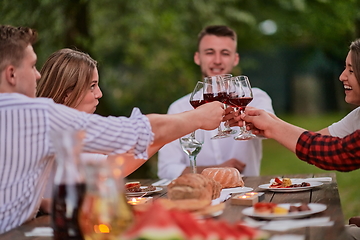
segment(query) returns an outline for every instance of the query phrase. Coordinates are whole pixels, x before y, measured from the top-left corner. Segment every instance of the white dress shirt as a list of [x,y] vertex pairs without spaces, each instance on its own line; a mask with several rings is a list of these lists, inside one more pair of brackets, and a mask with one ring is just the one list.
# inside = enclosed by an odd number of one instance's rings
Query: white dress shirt
[[[217,129],[210,131],[205,131],[205,141],[199,154],[196,159],[197,166],[203,166],[218,165],[232,158],[235,158],[244,162],[246,166],[242,174],[246,176],[258,176],[260,173],[260,167],[262,156],[262,139],[258,138],[243,141],[232,139],[236,135],[226,138],[213,140],[209,139],[216,134]],[[171,179],[177,178],[183,172],[186,167],[190,165],[188,155],[184,153],[180,145],[179,140],[175,140],[159,150],[158,157],[158,178]],[[267,93],[258,88],[252,88],[253,92],[253,99],[248,105],[265,110],[268,112],[274,113],[271,99]],[[168,110],[168,114],[179,113],[193,109],[189,102],[190,93],[171,104]],[[237,130],[237,135],[239,132],[239,127],[232,127]]]
[[85,130],[84,152],[98,152],[106,154],[119,154],[131,152],[138,158],[147,159],[147,149],[154,137],[147,117],[141,114],[139,110],[134,109],[132,118],[120,117],[104,117],[94,114],[86,114],[60,104],[55,104],[51,99],[41,98],[29,98],[21,94],[13,93],[0,93],[0,233],[6,232],[15,227],[34,217],[38,209],[47,179],[54,162],[54,148],[50,137],[52,133],[67,130]]

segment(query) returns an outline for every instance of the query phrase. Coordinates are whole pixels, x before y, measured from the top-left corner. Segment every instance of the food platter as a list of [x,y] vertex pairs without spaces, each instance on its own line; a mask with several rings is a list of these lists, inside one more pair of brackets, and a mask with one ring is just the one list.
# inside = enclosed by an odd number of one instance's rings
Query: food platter
[[[148,191],[134,192],[126,192],[126,196],[132,196],[137,197],[141,196],[150,195],[154,193],[162,191],[163,188],[159,187],[156,187],[156,189],[152,191]],[[148,188],[148,186],[142,186],[139,188],[144,189]]]
[[225,188],[221,190],[221,194],[239,193],[248,192],[253,191],[253,188],[249,187],[236,187],[234,188]]
[[[252,207],[247,208],[243,209],[242,213],[247,216],[256,218],[260,218],[269,220],[276,219],[290,219],[301,218],[309,216],[323,211],[326,210],[327,206],[323,204],[315,203],[309,203],[308,206],[311,210],[298,212],[292,212],[285,214],[263,214],[255,213],[254,208]],[[301,204],[279,204],[276,206],[282,207],[288,209],[292,205],[293,205],[297,206]]]
[[310,186],[298,187],[279,188],[271,188],[270,185],[272,184],[263,184],[258,186],[259,188],[264,189],[275,192],[296,192],[309,190],[316,187],[323,185],[323,183],[321,182],[309,182]]

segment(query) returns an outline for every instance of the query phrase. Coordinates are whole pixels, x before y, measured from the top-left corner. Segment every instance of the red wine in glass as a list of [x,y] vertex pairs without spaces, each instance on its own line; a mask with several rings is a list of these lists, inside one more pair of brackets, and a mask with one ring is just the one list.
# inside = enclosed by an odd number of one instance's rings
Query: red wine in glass
[[254,99],[251,97],[244,97],[242,98],[230,98],[229,101],[230,105],[237,107],[238,107],[242,110],[246,109],[244,108]]
[[216,101],[223,102],[223,103],[227,101],[228,97],[228,96],[226,92],[220,92],[218,93],[205,93],[204,96],[204,101],[207,102],[211,102]]
[[86,188],[85,183],[76,183],[72,184],[65,184],[55,185],[54,190],[53,196],[52,213],[52,222],[54,233],[54,240],[61,240],[65,239],[72,240],[84,240],[83,235],[79,223],[78,215],[81,206],[84,199]]
[[191,100],[190,103],[193,107],[193,108],[197,109],[196,108],[206,103],[204,100]]

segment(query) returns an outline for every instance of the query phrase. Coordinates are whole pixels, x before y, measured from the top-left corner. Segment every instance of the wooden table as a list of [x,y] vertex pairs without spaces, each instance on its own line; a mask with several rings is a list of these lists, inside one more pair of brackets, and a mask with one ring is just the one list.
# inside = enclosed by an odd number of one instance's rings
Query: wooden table
[[[307,191],[299,192],[286,193],[265,191],[265,202],[284,203],[296,203],[301,202],[327,204],[327,209],[323,212],[316,214],[310,217],[320,217],[329,216],[334,223],[334,225],[330,227],[311,227],[299,228],[285,232],[270,232],[271,235],[294,234],[304,235],[306,240],[319,240],[323,239],[330,240],[345,239],[346,234],[344,228],[344,220],[339,197],[335,173],[328,173],[324,174],[305,174],[281,176],[280,177],[302,178],[330,176],[333,180],[329,183],[325,183],[321,186]],[[31,231],[34,227],[45,226],[50,226],[50,216],[45,216],[36,219],[4,234],[0,235],[0,240],[11,240],[15,239],[20,240],[48,240],[53,239],[50,237],[25,237],[24,232]],[[246,206],[233,205],[228,201],[227,201],[224,213],[217,218],[224,219],[230,222],[234,222],[244,218],[243,214],[241,212]],[[270,179],[277,176],[263,176],[259,177],[244,177],[245,187],[252,187],[256,191],[264,191],[258,188],[259,185],[269,183]],[[162,191],[153,195],[154,199],[159,198],[166,197],[166,187],[164,187]],[[154,180],[141,180],[143,185],[147,185],[156,181]]]

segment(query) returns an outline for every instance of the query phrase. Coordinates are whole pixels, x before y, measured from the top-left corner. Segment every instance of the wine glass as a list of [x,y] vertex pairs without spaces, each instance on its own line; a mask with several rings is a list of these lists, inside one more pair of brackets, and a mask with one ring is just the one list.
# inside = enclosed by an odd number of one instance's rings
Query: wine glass
[[[220,75],[216,75],[216,76],[209,77],[205,77],[204,80],[204,100],[206,103],[214,101],[219,101],[223,103],[225,103],[226,102],[228,98],[227,93],[224,82],[221,76]],[[217,134],[210,139],[219,139],[224,138],[230,136],[228,134],[222,131],[221,126],[222,125],[219,125]]]
[[[252,91],[249,80],[247,76],[242,75],[242,76],[233,77],[229,82],[229,86],[228,91],[229,102],[231,105],[240,109],[240,113],[243,113],[245,111],[245,107],[252,101],[253,97]],[[243,126],[240,127],[241,131],[238,135],[233,138],[236,140],[247,140],[257,137],[251,131],[247,131],[246,128],[246,124],[244,120],[243,122]]]
[[[205,103],[204,98],[203,92],[204,84],[203,82],[199,81],[198,81],[192,93],[191,93],[189,101],[193,108],[196,108]],[[195,133],[195,131],[189,136],[194,139]]]
[[204,130],[200,129],[194,131],[194,136],[192,136],[192,133],[184,136],[179,139],[180,141],[181,146],[183,150],[189,157],[190,162],[190,166],[192,170],[192,173],[197,173],[196,168],[196,158],[201,149],[204,142]]
[[198,81],[193,91],[190,96],[190,104],[194,107],[192,108],[196,108],[205,103],[204,98],[203,91],[204,87],[204,83],[200,81]]
[[[231,128],[229,125],[228,121],[227,120],[224,124],[224,128],[225,127],[222,131],[226,134],[234,134],[238,132],[236,130]],[[228,89],[229,82],[231,79],[233,75],[231,74],[221,74],[220,76],[223,80],[224,81],[225,89]],[[228,97],[224,104],[224,105],[225,110],[228,106]]]

